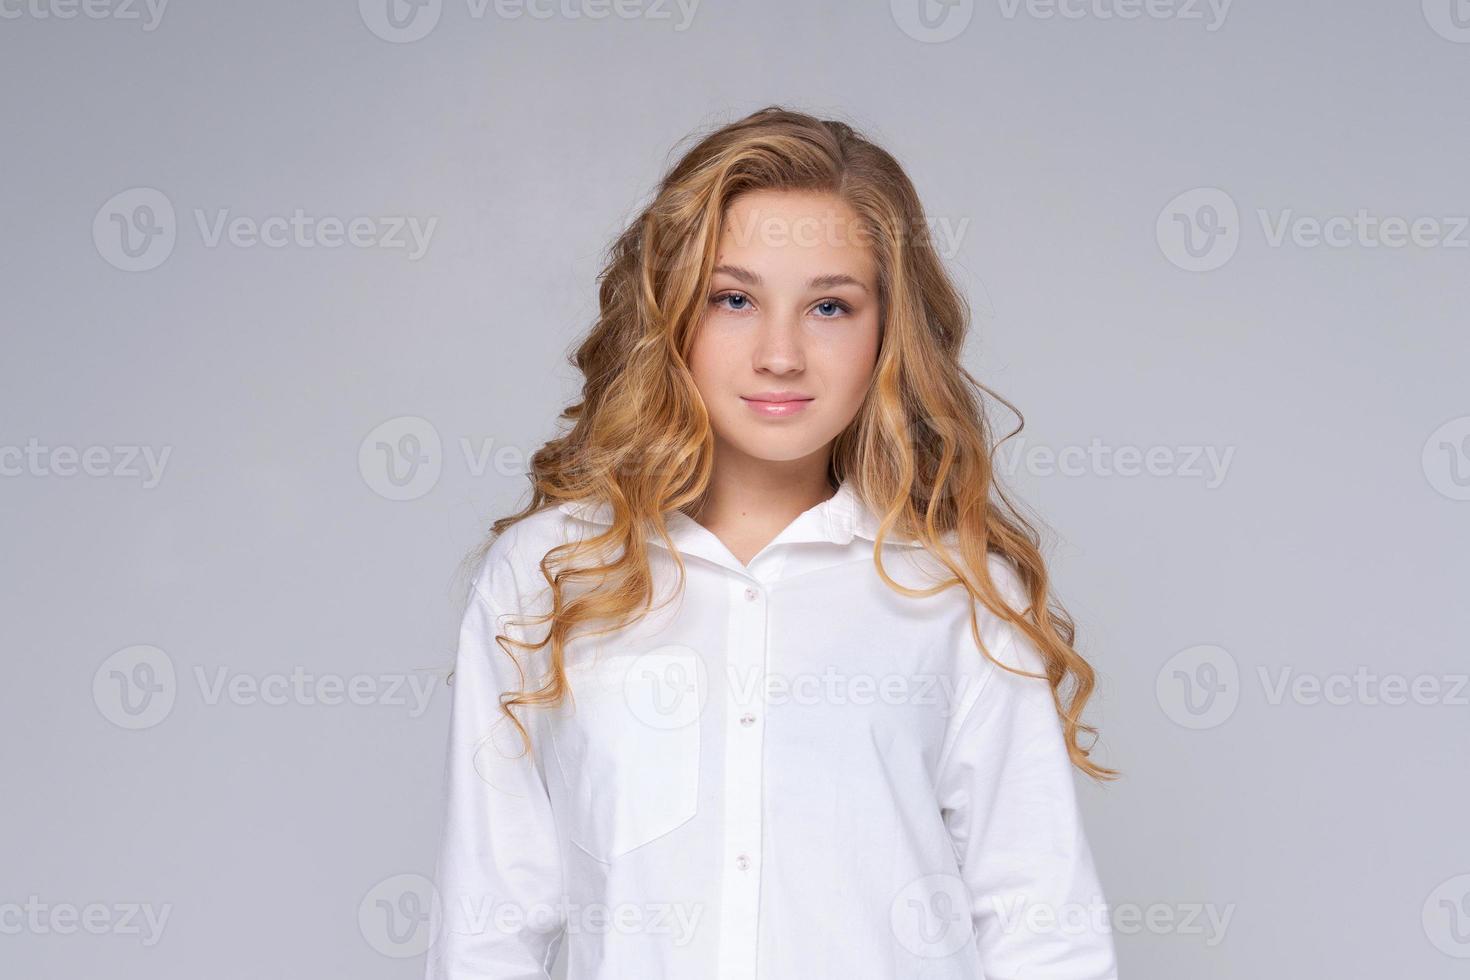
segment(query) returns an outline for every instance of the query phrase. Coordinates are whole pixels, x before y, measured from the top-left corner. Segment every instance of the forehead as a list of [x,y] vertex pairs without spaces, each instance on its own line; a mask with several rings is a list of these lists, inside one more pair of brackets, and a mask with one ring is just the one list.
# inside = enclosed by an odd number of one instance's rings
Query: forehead
[[871,277],[874,260],[867,226],[845,200],[836,195],[822,192],[760,190],[739,195],[730,204],[723,219],[717,261],[754,266],[762,261],[779,262],[781,268],[804,273],[819,266],[823,272],[843,271],[858,277]]

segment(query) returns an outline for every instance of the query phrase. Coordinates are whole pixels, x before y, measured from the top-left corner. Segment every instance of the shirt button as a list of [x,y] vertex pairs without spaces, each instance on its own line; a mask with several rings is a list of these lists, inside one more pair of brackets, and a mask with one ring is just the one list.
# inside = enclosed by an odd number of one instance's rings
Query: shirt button
[[742,853],[736,856],[735,862],[738,869],[743,871],[748,870],[751,864],[751,860],[748,854]]
[[758,597],[759,593],[754,587],[747,587],[744,591],[745,598],[748,600],[753,601]]
[[751,726],[755,722],[755,718],[754,714],[748,712],[741,716],[739,720],[741,725],[747,727]]

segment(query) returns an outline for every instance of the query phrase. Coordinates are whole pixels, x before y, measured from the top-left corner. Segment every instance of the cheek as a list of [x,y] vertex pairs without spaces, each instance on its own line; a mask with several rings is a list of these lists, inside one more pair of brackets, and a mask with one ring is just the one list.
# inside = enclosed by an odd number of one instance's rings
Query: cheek
[[721,365],[721,353],[723,349],[718,338],[704,324],[700,324],[690,351],[689,360],[690,371],[694,378],[696,385],[702,392],[717,383],[722,372]]
[[741,329],[739,325],[723,324],[717,317],[705,323],[700,324],[689,353],[689,366],[697,387],[703,393],[727,391],[748,373],[753,351],[748,349],[749,331]]
[[860,329],[847,331],[830,339],[824,350],[824,374],[835,394],[840,392],[842,399],[850,403],[860,402],[867,389],[876,364],[878,337],[876,324],[865,324]]

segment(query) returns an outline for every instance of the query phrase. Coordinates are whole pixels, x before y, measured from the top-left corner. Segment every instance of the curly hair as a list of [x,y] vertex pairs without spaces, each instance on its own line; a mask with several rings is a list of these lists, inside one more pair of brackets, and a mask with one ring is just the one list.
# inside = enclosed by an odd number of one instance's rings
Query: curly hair
[[[1038,532],[997,482],[992,456],[998,447],[984,409],[984,396],[993,397],[1017,416],[1016,436],[1025,422],[1015,407],[973,378],[960,361],[971,312],[933,248],[917,191],[895,158],[847,124],[772,105],[704,135],[668,170],[652,198],[615,241],[599,276],[599,315],[570,358],[583,378],[581,397],[559,416],[570,425],[531,456],[532,498],[522,510],[495,521],[478,557],[512,524],[550,506],[591,498],[609,503],[614,522],[596,537],[553,547],[539,562],[551,594],[550,611],[531,622],[550,625],[539,643],[496,637],[529,651],[551,646],[541,687],[502,695],[502,710],[531,743],[512,706],[556,706],[568,691],[563,659],[567,641],[580,626],[602,620],[621,625],[650,611],[654,585],[647,550],[651,536],[671,545],[663,516],[676,508],[696,513],[707,491],[714,459],[713,428],[688,366],[726,213],[736,196],[755,190],[818,191],[838,196],[855,211],[877,258],[881,333],[877,362],[861,410],[833,443],[828,477],[834,485],[849,478],[863,502],[879,515],[883,533],[918,538],[940,561],[949,576],[922,592],[901,586],[883,569],[881,534],[873,558],[886,585],[913,596],[959,586],[971,593],[971,629],[983,655],[1012,673],[1025,673],[995,659],[981,641],[975,601],[1012,624],[1039,650],[1073,764],[1097,780],[1120,774],[1093,761],[1079,735],[1097,733],[1081,716],[1095,686],[1095,671],[1074,648],[1075,623],[1051,595]],[[987,565],[993,554],[1013,568],[1030,605],[1017,610],[1005,601]],[[685,568],[675,552],[681,587]]]

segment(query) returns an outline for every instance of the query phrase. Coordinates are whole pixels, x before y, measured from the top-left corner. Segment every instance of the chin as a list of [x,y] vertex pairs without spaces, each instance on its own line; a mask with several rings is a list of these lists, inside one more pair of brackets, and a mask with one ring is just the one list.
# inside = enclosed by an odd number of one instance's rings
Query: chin
[[803,440],[798,444],[783,440],[777,441],[760,435],[748,439],[728,440],[739,452],[751,458],[773,463],[784,463],[802,459],[811,455],[821,448],[821,443],[808,444],[810,440]]

